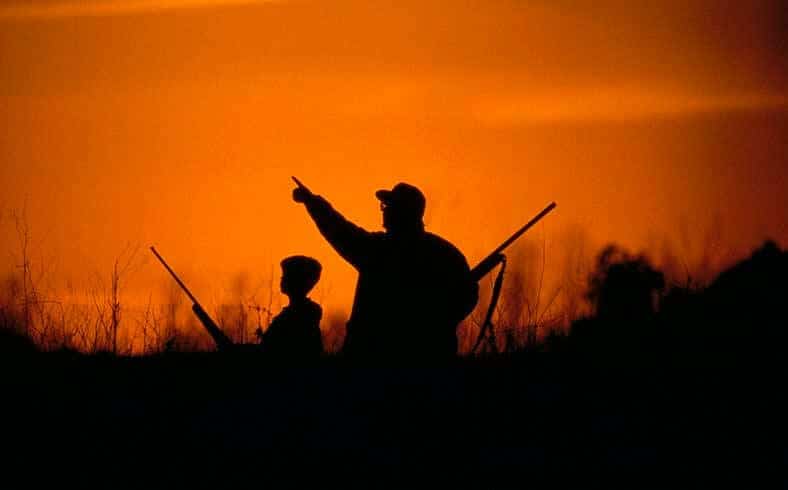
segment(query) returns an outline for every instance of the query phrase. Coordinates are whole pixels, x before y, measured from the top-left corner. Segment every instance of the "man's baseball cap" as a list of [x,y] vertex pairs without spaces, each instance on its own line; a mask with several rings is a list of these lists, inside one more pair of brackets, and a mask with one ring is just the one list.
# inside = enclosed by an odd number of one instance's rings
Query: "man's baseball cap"
[[423,217],[426,203],[425,198],[421,191],[416,187],[406,183],[397,183],[391,190],[378,190],[375,195],[381,202],[398,210],[412,213],[420,218]]

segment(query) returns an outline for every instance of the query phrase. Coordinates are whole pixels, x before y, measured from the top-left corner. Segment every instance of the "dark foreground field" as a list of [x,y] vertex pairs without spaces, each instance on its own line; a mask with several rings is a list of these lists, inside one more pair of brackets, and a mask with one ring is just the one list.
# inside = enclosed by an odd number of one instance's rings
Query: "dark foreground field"
[[706,488],[728,483],[743,488],[785,487],[788,447],[785,428],[786,400],[785,368],[740,359],[627,361],[626,367],[614,360],[584,359],[541,353],[484,361],[465,361],[443,368],[352,367],[332,359],[311,367],[286,368],[267,365],[255,356],[229,357],[206,353],[130,359],[51,354],[2,359],[3,479],[21,476],[29,487],[45,482],[72,485],[95,484],[110,488],[126,483],[136,487],[192,485],[249,486],[393,486],[409,488],[455,484],[480,488],[562,486],[581,488],[618,486],[630,488]]

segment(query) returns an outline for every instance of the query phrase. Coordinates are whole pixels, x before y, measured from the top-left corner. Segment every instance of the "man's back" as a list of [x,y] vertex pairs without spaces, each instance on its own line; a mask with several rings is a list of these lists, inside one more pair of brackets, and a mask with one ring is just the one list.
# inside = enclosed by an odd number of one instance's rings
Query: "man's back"
[[469,267],[463,255],[446,240],[425,231],[422,219],[424,208],[423,197],[418,190],[405,184],[399,184],[391,191],[379,191],[375,194],[381,202],[385,232],[371,233],[347,220],[326,201],[300,185],[294,192],[294,200],[304,203],[320,232],[338,253],[358,271],[359,277],[343,350],[347,357],[409,361],[418,359],[425,361],[450,359],[457,354],[456,326],[472,311],[478,298],[478,286],[471,276]]
[[349,323],[344,351],[348,356],[420,358],[445,358],[455,356],[457,347],[455,331],[458,323],[472,310],[477,298],[476,285],[470,279],[469,267],[464,257],[452,244],[434,234],[424,232],[412,237],[396,237],[383,233],[373,233],[369,242],[368,258],[360,268],[355,300]]

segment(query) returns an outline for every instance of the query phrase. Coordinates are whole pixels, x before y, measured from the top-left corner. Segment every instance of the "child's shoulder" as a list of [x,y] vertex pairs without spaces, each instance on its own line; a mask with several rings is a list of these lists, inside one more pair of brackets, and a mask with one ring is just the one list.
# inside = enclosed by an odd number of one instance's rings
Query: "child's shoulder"
[[317,303],[308,298],[307,297],[307,301],[305,303],[305,308],[317,315],[320,316],[322,315],[322,307]]
[[322,310],[321,306],[317,303],[308,298],[307,297],[305,301],[300,303],[296,306],[290,306],[288,307],[292,313],[299,315],[322,317]]

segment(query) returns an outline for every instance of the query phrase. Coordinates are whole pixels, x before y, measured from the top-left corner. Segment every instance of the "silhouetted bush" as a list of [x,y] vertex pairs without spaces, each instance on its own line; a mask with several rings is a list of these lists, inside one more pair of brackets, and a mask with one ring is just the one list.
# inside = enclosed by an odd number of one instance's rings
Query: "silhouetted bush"
[[762,360],[766,354],[773,355],[786,348],[788,337],[786,331],[787,319],[785,305],[788,298],[785,282],[788,271],[788,252],[782,250],[773,242],[767,241],[748,258],[723,271],[706,289],[698,291],[676,291],[667,298],[663,307],[663,323],[668,326],[675,340],[676,346],[686,353],[720,354],[752,357],[757,354]]
[[654,268],[645,256],[632,256],[614,245],[609,245],[598,256],[595,269],[590,275],[587,296],[595,312],[594,316],[579,319],[573,323],[570,329],[569,347],[575,352],[619,360],[623,357],[639,356],[654,349],[657,333],[655,318],[655,308],[659,294],[665,287],[664,275]]
[[653,314],[658,292],[665,287],[664,275],[650,264],[647,258],[643,256],[634,257],[613,245],[608,245],[598,256],[596,268],[589,280],[589,289],[587,296],[594,307],[597,317],[616,320],[635,319],[647,317]]
[[15,317],[0,309],[0,356],[6,356],[23,355],[33,353],[37,351],[35,344],[30,338],[22,333],[19,323]]
[[779,359],[788,342],[785,301],[788,297],[785,284],[788,271],[788,253],[780,249],[774,242],[768,241],[746,259],[725,270],[705,289],[695,289],[685,286],[676,286],[661,294],[665,287],[664,276],[642,256],[634,257],[613,246],[606,247],[598,257],[596,268],[589,279],[588,297],[596,314],[573,322],[567,338],[555,337],[548,339],[549,350],[571,350],[576,353],[620,360],[622,355],[633,359],[667,360],[676,355],[699,362],[711,356],[731,362],[757,358],[761,360]]

